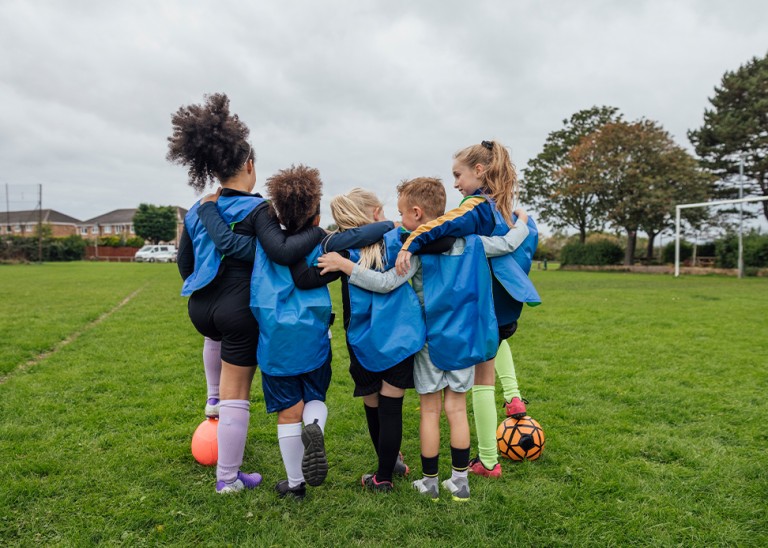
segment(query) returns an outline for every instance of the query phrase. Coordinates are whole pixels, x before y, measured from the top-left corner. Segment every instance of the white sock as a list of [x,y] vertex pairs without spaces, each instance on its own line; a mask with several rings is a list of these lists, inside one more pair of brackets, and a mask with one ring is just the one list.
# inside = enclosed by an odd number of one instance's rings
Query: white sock
[[452,471],[451,480],[455,480],[463,478],[466,479],[468,476],[468,470],[466,469],[459,471],[455,469],[452,469]]
[[292,424],[278,424],[278,437],[279,445],[284,465],[286,470],[289,487],[298,487],[304,480],[301,468],[301,464],[304,451],[304,447],[301,439],[302,427],[302,423],[294,423]]
[[305,425],[312,424],[316,419],[322,431],[324,432],[328,414],[328,410],[326,405],[323,401],[317,400],[312,400],[305,403],[302,417]]

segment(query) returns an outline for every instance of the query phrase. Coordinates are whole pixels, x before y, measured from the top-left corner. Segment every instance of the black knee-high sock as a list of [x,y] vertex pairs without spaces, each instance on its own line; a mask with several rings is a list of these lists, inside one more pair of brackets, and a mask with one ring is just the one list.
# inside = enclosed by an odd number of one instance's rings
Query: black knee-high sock
[[364,407],[370,436],[375,450],[378,456],[378,448],[380,427],[379,418],[379,411],[378,407],[370,407],[364,404]]
[[398,456],[402,439],[402,412],[403,398],[393,398],[379,395],[379,421],[380,425],[379,440],[379,465],[375,478],[380,481],[392,481],[393,470]]

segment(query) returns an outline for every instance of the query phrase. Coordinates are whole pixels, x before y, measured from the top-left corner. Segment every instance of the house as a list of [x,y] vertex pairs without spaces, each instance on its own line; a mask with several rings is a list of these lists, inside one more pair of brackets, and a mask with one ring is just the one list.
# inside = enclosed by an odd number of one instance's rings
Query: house
[[[79,235],[86,239],[101,237],[115,236],[127,239],[136,236],[133,224],[133,218],[138,208],[126,208],[112,211],[84,221],[79,220],[51,209],[20,211],[0,212],[0,235],[35,236],[37,227],[39,223],[50,226],[53,237],[63,237],[73,235]],[[183,224],[187,209],[176,206],[177,226],[175,242],[178,247],[183,228]]]
[[115,236],[129,238],[135,236],[133,225],[133,217],[136,211],[135,207],[127,209],[118,209],[84,221],[80,225],[80,235],[85,238],[101,237],[106,236]]
[[37,234],[36,227],[40,224],[51,226],[51,234],[55,237],[64,237],[80,233],[81,221],[52,209],[42,209],[43,210],[8,211],[0,213],[0,235],[33,236]]
[[[137,208],[132,208],[128,209],[118,209],[79,223],[80,235],[85,238],[112,236],[123,237],[127,239],[136,235],[134,230],[133,221]],[[187,210],[177,206],[177,228],[175,242],[178,245],[183,227],[183,223]]]

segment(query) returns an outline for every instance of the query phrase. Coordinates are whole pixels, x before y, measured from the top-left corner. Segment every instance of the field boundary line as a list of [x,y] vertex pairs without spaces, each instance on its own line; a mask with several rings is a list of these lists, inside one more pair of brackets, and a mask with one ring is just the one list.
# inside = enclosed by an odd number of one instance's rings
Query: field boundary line
[[5,375],[0,377],[0,385],[3,385],[9,378],[34,366],[58,352],[68,345],[75,341],[83,334],[104,321],[128,303],[147,287],[147,282],[127,296],[119,303],[109,310],[103,313],[98,317],[85,325],[79,330],[74,332],[54,345],[54,347],[37,355],[26,362],[19,365]]

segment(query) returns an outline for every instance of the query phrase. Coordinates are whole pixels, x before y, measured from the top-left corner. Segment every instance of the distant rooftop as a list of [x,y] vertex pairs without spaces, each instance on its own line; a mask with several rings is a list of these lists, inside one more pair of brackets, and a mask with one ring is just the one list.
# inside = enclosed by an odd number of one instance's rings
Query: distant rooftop
[[[0,223],[7,224],[23,224],[36,223],[40,221],[40,210],[27,210],[21,211],[0,212]],[[50,209],[42,209],[42,223],[57,223],[81,225],[82,221],[54,210]]]

